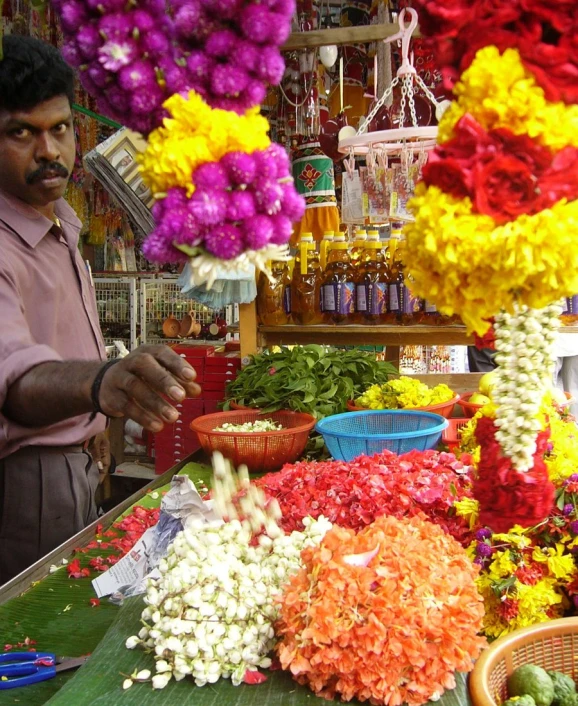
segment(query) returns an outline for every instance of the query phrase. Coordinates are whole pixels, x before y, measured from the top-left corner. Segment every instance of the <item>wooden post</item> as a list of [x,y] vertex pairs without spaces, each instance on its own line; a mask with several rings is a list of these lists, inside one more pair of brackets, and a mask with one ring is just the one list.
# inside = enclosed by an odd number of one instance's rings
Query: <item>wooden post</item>
[[257,319],[256,302],[255,300],[249,304],[239,304],[239,311],[240,350],[242,365],[248,364],[249,355],[255,355],[258,351],[258,338]]
[[[380,24],[355,27],[342,27],[331,29],[314,30],[305,32],[292,33],[281,50],[287,52],[296,50],[313,48],[330,45],[344,45],[368,43],[373,43],[395,35],[399,30],[398,23]],[[419,30],[413,32],[413,37],[420,37]]]

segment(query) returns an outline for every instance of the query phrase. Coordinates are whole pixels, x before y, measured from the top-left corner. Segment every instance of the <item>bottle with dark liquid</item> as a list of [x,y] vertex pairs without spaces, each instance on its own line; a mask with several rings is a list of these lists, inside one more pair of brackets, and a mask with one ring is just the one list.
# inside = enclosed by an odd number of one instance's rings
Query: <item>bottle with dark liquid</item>
[[401,230],[392,228],[386,254],[385,255],[386,263],[388,294],[388,299],[387,312],[385,316],[385,322],[391,324],[397,324],[401,322],[401,312],[403,288],[403,265],[400,259],[398,248],[401,236]]
[[386,321],[388,298],[388,274],[385,263],[378,231],[370,231],[361,256],[361,261],[356,274],[356,314],[361,317],[361,323],[372,324],[378,324]]
[[323,278],[322,288],[323,318],[326,323],[352,323],[355,310],[355,287],[353,270],[351,263],[348,244],[344,234],[336,234],[334,242],[329,245],[326,268]]

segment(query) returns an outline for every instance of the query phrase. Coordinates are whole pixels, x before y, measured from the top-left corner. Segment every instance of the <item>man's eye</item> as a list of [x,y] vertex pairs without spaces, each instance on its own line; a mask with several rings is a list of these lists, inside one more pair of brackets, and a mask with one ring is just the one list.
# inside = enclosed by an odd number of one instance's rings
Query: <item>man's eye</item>
[[62,123],[54,127],[53,131],[57,134],[64,134],[68,128],[68,126],[66,123]]
[[12,130],[10,134],[14,137],[18,139],[22,139],[28,137],[30,133],[30,131],[24,128],[17,128],[13,130]]

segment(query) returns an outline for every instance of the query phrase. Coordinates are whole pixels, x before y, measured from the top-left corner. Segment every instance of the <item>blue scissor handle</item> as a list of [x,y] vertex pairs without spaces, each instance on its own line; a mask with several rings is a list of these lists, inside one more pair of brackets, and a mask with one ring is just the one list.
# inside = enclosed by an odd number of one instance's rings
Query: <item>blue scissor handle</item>
[[[8,653],[0,654],[0,690],[15,688],[47,680],[56,676],[56,658],[54,654],[48,653],[27,652]],[[42,664],[34,664],[39,659],[53,662],[51,666],[46,666]]]

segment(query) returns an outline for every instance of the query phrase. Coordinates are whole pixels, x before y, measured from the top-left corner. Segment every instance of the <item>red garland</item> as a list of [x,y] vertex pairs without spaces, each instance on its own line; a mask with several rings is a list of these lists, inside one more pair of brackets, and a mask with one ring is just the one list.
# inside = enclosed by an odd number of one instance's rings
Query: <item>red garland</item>
[[497,429],[492,419],[483,417],[477,421],[475,436],[481,448],[480,461],[478,467],[478,476],[474,483],[474,496],[480,503],[480,525],[489,527],[495,532],[506,532],[517,524],[526,527],[532,526],[547,518],[553,507],[555,489],[548,477],[547,469],[543,458],[547,449],[550,432],[549,428],[539,433],[537,439],[537,448],[532,469],[527,472],[519,472],[512,467],[510,459],[503,456],[499,443],[495,437]]
[[494,317],[488,320],[490,323],[490,327],[487,331],[483,336],[479,336],[478,334],[474,333],[474,343],[476,348],[480,350],[484,349],[488,349],[495,350],[495,344],[496,338],[494,326]]

